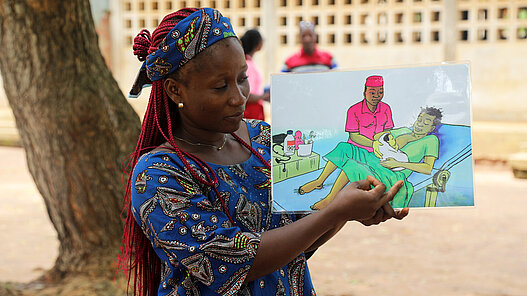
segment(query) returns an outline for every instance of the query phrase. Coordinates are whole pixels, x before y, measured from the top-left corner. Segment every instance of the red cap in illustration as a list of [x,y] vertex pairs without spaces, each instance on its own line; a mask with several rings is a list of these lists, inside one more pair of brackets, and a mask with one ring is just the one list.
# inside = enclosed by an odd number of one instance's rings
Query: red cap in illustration
[[383,86],[383,77],[381,76],[371,76],[366,79],[366,83],[365,86],[368,87],[374,87]]

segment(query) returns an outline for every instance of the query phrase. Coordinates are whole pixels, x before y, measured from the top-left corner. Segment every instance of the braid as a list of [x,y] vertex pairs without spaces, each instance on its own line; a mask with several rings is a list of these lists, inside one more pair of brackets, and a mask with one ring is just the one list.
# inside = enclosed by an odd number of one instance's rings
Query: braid
[[256,155],[259,159],[265,166],[267,169],[271,170],[271,165],[264,159],[262,155],[255,150],[252,146],[247,143],[237,135],[235,133],[231,133],[232,136],[240,143],[250,151],[251,151],[252,154]]
[[133,51],[134,55],[138,56],[139,61],[145,61],[150,47],[151,41],[151,36],[149,31],[145,29],[144,29],[134,38]]
[[[123,182],[127,178],[123,203],[123,211],[122,215],[126,215],[123,237],[118,261],[119,269],[127,272],[128,278],[128,288],[133,277],[132,291],[134,295],[149,296],[156,296],[161,276],[161,262],[154,250],[150,241],[136,222],[132,213],[131,190],[133,180],[131,178],[133,170],[140,156],[168,141],[174,152],[194,179],[207,186],[212,187],[216,196],[220,201],[224,211],[233,225],[235,224],[221,195],[217,188],[218,178],[208,164],[196,156],[181,150],[177,145],[173,133],[173,122],[178,113],[178,107],[169,97],[164,88],[164,79],[153,81],[149,101],[142,124],[141,131],[135,150],[131,155],[123,174]],[[198,10],[194,8],[185,8],[165,16],[158,27],[151,35],[148,30],[142,30],[134,39],[133,51],[140,61],[144,61],[148,55],[154,52],[170,31],[179,21]],[[247,143],[233,133],[234,138],[254,154],[270,169],[269,163]],[[195,163],[202,175],[198,174],[195,168],[190,165],[189,160]],[[174,75],[178,75],[180,71],[176,71]]]
[[[126,215],[122,242],[118,261],[119,269],[128,273],[128,288],[133,277],[132,291],[133,295],[152,296],[157,295],[161,274],[161,262],[152,247],[150,241],[136,222],[132,213],[131,194],[132,178],[132,172],[140,156],[167,141],[176,147],[173,139],[170,113],[174,114],[174,108],[166,108],[170,103],[167,95],[163,88],[164,79],[152,83],[152,89],[142,125],[141,132],[135,149],[123,174],[127,178],[123,203],[123,211],[122,215]],[[187,8],[168,15],[164,18],[158,28],[150,35],[149,31],[143,29],[134,39],[133,51],[140,61],[144,61],[147,55],[155,51],[158,45],[178,22],[198,9]],[[159,111],[164,107],[168,110],[167,116],[159,116]],[[168,137],[161,126],[169,126],[169,131]],[[164,104],[159,103],[164,100]]]

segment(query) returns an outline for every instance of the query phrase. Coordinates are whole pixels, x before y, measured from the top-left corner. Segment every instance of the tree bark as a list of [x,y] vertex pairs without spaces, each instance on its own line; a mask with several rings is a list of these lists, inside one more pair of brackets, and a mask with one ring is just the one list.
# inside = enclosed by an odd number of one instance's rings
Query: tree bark
[[107,67],[98,47],[97,37],[91,14],[89,0],[0,0],[0,69],[7,97],[13,112],[27,158],[29,170],[45,202],[49,216],[57,232],[60,243],[59,255],[50,275],[58,279],[69,273],[97,273],[102,264],[102,272],[114,274],[110,267],[118,251],[123,225],[120,215],[124,193],[121,164],[133,150],[140,130],[140,122],[137,115],[125,99]]

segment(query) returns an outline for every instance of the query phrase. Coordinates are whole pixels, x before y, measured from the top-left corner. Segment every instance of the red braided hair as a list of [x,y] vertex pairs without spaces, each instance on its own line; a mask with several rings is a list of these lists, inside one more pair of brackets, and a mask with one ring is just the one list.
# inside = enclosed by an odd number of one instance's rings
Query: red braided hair
[[[125,171],[128,176],[123,203],[123,212],[126,216],[122,242],[118,260],[119,270],[126,271],[128,278],[128,288],[130,288],[130,282],[133,277],[132,290],[133,295],[150,296],[157,295],[160,280],[161,264],[160,260],[154,251],[149,240],[135,221],[132,213],[131,192],[132,179],[131,178],[132,170],[140,156],[167,141],[177,150],[172,134],[172,115],[176,114],[175,104],[170,100],[163,87],[165,79],[161,79],[153,82],[149,102],[146,109],[138,142]],[[133,51],[140,61],[144,61],[148,55],[155,51],[160,43],[177,23],[197,10],[192,8],[185,8],[166,16],[155,30],[151,37],[149,30],[142,30],[134,39]],[[166,113],[162,111],[166,108]]]
[[[164,78],[153,82],[149,102],[145,114],[139,138],[134,152],[125,170],[127,176],[125,196],[123,202],[123,214],[126,214],[124,230],[118,262],[118,269],[127,272],[129,288],[133,276],[133,295],[150,296],[157,295],[161,274],[161,262],[150,242],[134,219],[131,200],[132,170],[141,155],[167,142],[171,144],[175,153],[191,174],[195,180],[213,188],[222,205],[224,211],[233,225],[234,221],[230,215],[223,199],[217,189],[217,177],[213,170],[203,161],[197,157],[178,148],[174,139],[172,123],[177,113],[177,106],[169,97],[164,88]],[[199,9],[193,8],[185,8],[164,17],[160,24],[151,35],[148,30],[142,30],[134,39],[133,51],[140,61],[144,61],[148,55],[155,51],[172,28],[181,20]],[[254,154],[270,169],[269,163],[247,143],[233,133],[234,138]],[[202,178],[190,165],[187,159],[194,161],[206,177]]]

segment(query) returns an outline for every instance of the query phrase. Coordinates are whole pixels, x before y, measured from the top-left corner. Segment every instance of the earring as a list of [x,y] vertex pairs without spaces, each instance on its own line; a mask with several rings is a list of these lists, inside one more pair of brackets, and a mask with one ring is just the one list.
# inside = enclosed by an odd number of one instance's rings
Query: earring
[[184,104],[181,102],[178,103],[178,108],[180,108],[180,109],[184,107]]

